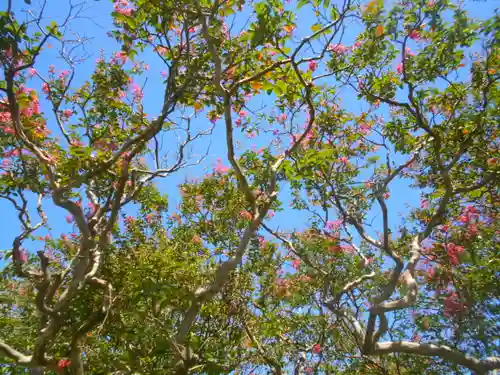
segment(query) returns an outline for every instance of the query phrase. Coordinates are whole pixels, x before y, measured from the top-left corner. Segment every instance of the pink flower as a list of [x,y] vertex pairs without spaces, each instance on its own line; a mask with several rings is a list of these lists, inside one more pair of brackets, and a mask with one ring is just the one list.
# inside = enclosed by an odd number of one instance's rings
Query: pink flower
[[359,127],[360,129],[360,133],[366,135],[370,133],[371,131],[371,125],[367,123],[361,123]]
[[312,374],[314,370],[310,367],[307,367],[305,370],[306,373],[308,374]]
[[132,14],[132,9],[130,8],[115,8],[115,10],[116,12],[126,16],[131,16]]
[[396,72],[399,74],[403,74],[403,65],[404,64],[400,63],[396,66]]
[[220,159],[217,159],[217,163],[215,167],[214,168],[214,172],[219,174],[223,174],[228,172],[229,170],[230,169],[222,164],[222,159],[218,158]]
[[113,60],[111,60],[115,63],[121,62],[122,64],[126,63],[127,59],[128,58],[126,53],[123,51],[118,51],[120,52],[116,52]]
[[69,71],[65,70],[64,70],[60,72],[59,77],[60,79],[64,79],[65,77],[65,76],[69,75]]
[[338,160],[345,165],[349,164],[348,163],[348,158],[346,157],[340,157]]
[[287,119],[287,115],[283,113],[279,115],[276,118],[276,120],[280,123],[284,123]]
[[332,230],[336,231],[340,228],[343,223],[343,221],[341,220],[336,220],[334,221],[327,221],[326,225],[325,226],[328,230]]
[[32,77],[37,74],[37,73],[36,69],[32,68],[30,68],[29,72],[31,77]]
[[241,117],[245,117],[249,114],[248,113],[247,111],[242,110],[239,112],[239,116]]
[[73,221],[73,217],[71,215],[67,215],[66,218],[65,217],[67,223],[72,223]]
[[308,70],[312,72],[313,72],[317,69],[318,65],[316,61],[310,61],[308,64]]
[[415,56],[415,55],[408,46],[405,50],[405,55],[408,56]]
[[301,260],[297,259],[295,259],[292,263],[292,267],[297,270],[300,266],[301,262]]
[[274,210],[269,210],[267,214],[267,217],[270,218],[271,218],[275,216],[275,214]]
[[320,344],[315,344],[314,346],[313,344],[312,351],[313,353],[317,354],[321,353],[321,351],[322,349]]
[[49,94],[50,90],[49,86],[48,84],[44,82],[42,85],[42,90],[45,94]]
[[130,225],[134,224],[135,220],[135,218],[131,216],[127,216],[124,221],[126,225]]
[[63,116],[64,116],[68,118],[72,116],[73,115],[73,111],[69,109],[66,109],[62,111]]
[[330,45],[328,48],[328,49],[336,54],[341,55],[348,51],[348,47],[344,46],[345,45],[338,43],[340,44]]
[[134,101],[136,102],[140,102],[143,98],[143,93],[142,89],[137,85],[134,85],[133,92]]

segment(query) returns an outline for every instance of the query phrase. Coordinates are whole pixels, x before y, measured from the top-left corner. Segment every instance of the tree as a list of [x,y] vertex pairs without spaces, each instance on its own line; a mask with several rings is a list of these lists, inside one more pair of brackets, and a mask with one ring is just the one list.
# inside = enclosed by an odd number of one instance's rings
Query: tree
[[[30,9],[24,22],[10,0],[0,16],[0,147],[1,161],[0,197],[14,208],[21,230],[13,236],[2,278],[0,342],[1,373],[144,374],[414,374],[486,373],[500,367],[498,348],[499,291],[498,220],[499,26],[497,13],[485,20],[471,19],[463,7],[446,0],[408,0],[389,7],[376,0],[363,4],[331,1],[157,0],[116,1],[113,6],[114,29],[108,32],[122,47],[110,55],[102,52],[89,78],[77,72],[87,61],[88,40],[71,37],[71,23],[82,17],[85,4],[70,4],[67,16],[61,23],[45,18],[44,7]],[[163,92],[149,93],[162,101],[153,118],[145,114],[148,84],[138,84],[149,67],[144,60],[163,66]],[[180,184],[179,206],[172,208],[163,188],[190,166],[212,165],[214,171],[196,180],[187,179]],[[67,69],[42,72],[39,60],[55,44]],[[219,133],[226,137],[217,161],[210,160],[209,139],[217,140]],[[161,143],[178,139],[175,157],[163,157]],[[64,216],[71,233],[54,234]],[[246,146],[244,137],[255,138],[256,147]]]

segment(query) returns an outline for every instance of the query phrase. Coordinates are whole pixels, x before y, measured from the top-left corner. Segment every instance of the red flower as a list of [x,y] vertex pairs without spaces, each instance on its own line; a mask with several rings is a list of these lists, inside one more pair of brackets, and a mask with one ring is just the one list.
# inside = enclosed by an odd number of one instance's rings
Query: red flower
[[319,344],[315,344],[312,349],[312,352],[316,354],[322,353],[321,352],[321,345]]
[[297,259],[295,259],[292,263],[293,268],[297,270],[299,267],[301,263],[301,260]]
[[464,251],[464,247],[456,245],[453,243],[449,243],[447,246],[447,252],[449,257],[452,264],[457,265],[459,262],[458,255],[462,253]]
[[71,366],[72,362],[70,360],[60,359],[57,365],[58,369],[62,370],[67,367]]

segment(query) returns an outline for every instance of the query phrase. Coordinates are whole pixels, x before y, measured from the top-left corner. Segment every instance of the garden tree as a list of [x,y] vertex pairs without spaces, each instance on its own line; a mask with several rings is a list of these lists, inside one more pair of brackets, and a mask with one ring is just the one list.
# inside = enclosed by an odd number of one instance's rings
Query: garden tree
[[[10,0],[0,16],[0,101],[0,197],[14,205],[21,230],[12,239],[2,279],[0,340],[1,373],[146,374],[412,374],[486,373],[500,367],[497,321],[499,317],[498,195],[499,51],[500,20],[496,14],[485,20],[472,20],[461,6],[446,0],[408,1],[388,6],[377,0],[361,5],[354,0],[334,1],[154,0],[117,1],[113,5],[114,30],[108,32],[122,47],[110,55],[102,52],[90,77],[76,85],[81,60],[75,53],[82,41],[70,40],[68,25],[80,15],[83,5],[70,4],[68,16],[59,24],[44,17],[43,8],[31,10],[23,21]],[[180,205],[172,207],[157,181],[168,183],[185,167],[214,162],[189,152],[195,146],[203,156],[213,131],[225,132],[225,147],[210,174],[180,184]],[[147,85],[138,85],[153,52],[164,69],[162,103],[151,119],[144,112]],[[60,71],[51,66],[46,75],[39,61],[51,44],[59,47],[67,69]],[[71,233],[53,236],[49,205],[64,210]],[[161,156],[160,140],[182,134],[174,159]],[[415,207],[391,197],[398,190],[421,197]],[[302,223],[275,221],[275,212],[285,218],[304,217],[307,230],[293,230]],[[255,139],[256,147],[239,148],[244,136]]]

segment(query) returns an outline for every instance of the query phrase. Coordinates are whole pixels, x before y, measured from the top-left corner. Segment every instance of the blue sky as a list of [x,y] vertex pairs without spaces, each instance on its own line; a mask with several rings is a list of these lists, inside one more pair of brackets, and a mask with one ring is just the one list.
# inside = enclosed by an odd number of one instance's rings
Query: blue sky
[[[89,77],[102,49],[108,55],[119,50],[119,46],[113,39],[106,36],[106,32],[113,29],[110,13],[112,9],[112,1],[87,1],[87,10],[80,14],[82,18],[73,20],[70,29],[66,30],[67,34],[72,37],[89,38],[86,48],[91,57],[77,67],[77,74],[74,83],[76,87]],[[210,139],[211,144],[207,159],[199,166],[183,170],[167,179],[158,182],[159,187],[170,196],[171,210],[174,210],[179,198],[178,185],[188,178],[198,178],[211,171],[218,156],[223,158],[225,165],[225,136],[220,122],[218,122]],[[145,90],[145,111],[151,118],[160,112],[163,85],[160,73],[164,68],[157,57],[150,51],[139,57],[150,65],[150,70],[137,83],[142,84],[147,77],[147,84]],[[0,232],[0,250],[8,249],[20,228],[15,211],[8,202],[0,199],[0,209],[2,221]],[[406,202],[415,207],[419,200],[418,193],[409,190],[404,181],[395,181],[391,190],[391,197],[388,203],[390,211],[396,213],[406,212]],[[50,234],[55,237],[71,231],[71,226],[65,222],[66,212],[45,201],[44,205],[51,227]],[[289,209],[273,218],[273,225],[282,228],[304,228],[307,224],[307,215]],[[57,57],[56,43],[53,48],[41,55],[34,68],[46,75],[48,65],[55,65],[57,71],[65,68],[63,61]],[[498,4],[496,0],[476,2],[470,0],[464,4],[472,15],[480,18],[490,15]],[[45,15],[47,22],[51,20],[61,21],[67,12],[67,1],[48,1]],[[301,10],[297,37],[310,34],[309,26],[315,22],[315,18],[306,6]],[[347,91],[342,91],[343,104],[348,109],[359,113],[367,105],[358,101],[353,94]],[[356,25],[352,25],[346,33],[343,40],[344,44],[351,44],[360,30]],[[247,139],[240,137],[243,146],[240,151],[250,147],[254,144],[260,146],[262,141],[269,142],[269,137],[258,140]],[[15,1],[14,10],[19,18],[30,8],[21,1]],[[203,154],[208,146],[207,139],[196,144],[195,155]],[[26,241],[24,247],[30,251],[40,250],[41,242],[33,243]],[[204,115],[195,121],[200,128],[207,128],[209,124]],[[170,136],[164,139],[166,149],[175,145],[175,139]],[[41,85],[41,81],[32,80],[29,85],[38,89]],[[262,100],[265,105],[272,105],[271,99],[263,95]],[[47,229],[42,229],[35,233],[36,237],[47,234]],[[42,111],[50,112],[47,103],[42,102]],[[49,127],[56,132],[54,124],[49,122]],[[381,114],[387,118],[388,114],[381,109]],[[33,1],[33,8],[37,8],[37,1]],[[37,217],[32,206],[33,218]],[[287,199],[283,199],[287,208]]]

